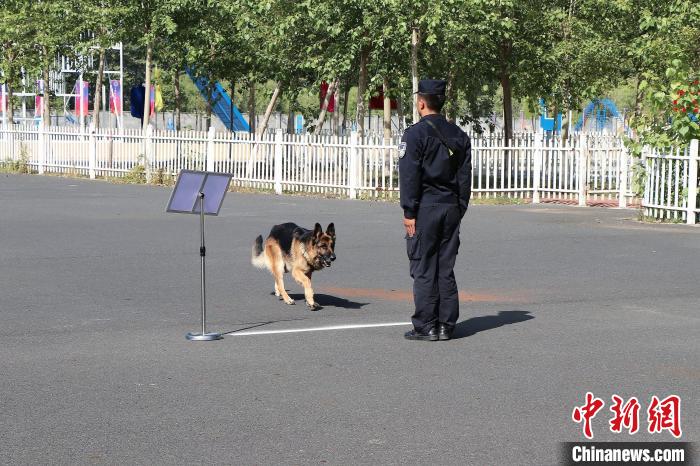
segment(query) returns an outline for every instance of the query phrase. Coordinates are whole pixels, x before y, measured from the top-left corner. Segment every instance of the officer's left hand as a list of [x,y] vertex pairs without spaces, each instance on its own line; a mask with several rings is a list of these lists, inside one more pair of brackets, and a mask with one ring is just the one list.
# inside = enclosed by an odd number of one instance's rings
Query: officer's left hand
[[410,219],[404,218],[403,222],[406,230],[406,232],[409,237],[413,237],[415,233],[415,219]]

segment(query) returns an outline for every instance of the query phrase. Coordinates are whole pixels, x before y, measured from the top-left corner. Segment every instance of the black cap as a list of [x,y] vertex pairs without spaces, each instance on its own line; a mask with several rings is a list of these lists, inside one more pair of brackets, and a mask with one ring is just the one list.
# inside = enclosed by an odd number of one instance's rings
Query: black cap
[[419,80],[418,87],[418,93],[423,94],[444,95],[447,85],[447,81],[444,80],[430,79]]

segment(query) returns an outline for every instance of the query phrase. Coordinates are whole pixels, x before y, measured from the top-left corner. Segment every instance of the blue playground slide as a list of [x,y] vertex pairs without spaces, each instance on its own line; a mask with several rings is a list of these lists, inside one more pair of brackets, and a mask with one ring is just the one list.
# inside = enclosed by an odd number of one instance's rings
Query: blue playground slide
[[556,123],[557,131],[561,131],[562,127],[562,113],[558,113],[555,123],[555,117],[547,117],[547,110],[544,99],[540,99],[539,103],[540,103],[541,112],[540,119],[540,126],[542,130],[547,131],[553,131]]
[[590,122],[591,118],[595,118],[595,127],[597,131],[602,131],[607,125],[611,118],[615,118],[622,119],[614,102],[610,99],[605,98],[603,99],[593,99],[584,109],[583,115],[579,119],[575,126],[575,130],[579,131],[583,128],[584,122]]
[[[248,123],[243,117],[238,108],[234,104],[233,109],[233,121],[231,121],[231,98],[220,83],[216,82],[212,95],[213,105],[213,111],[217,117],[221,120],[228,129],[234,131],[250,131],[250,127]],[[207,93],[206,89],[208,82],[205,77],[196,77],[193,67],[187,67],[186,72],[195,84],[204,98],[206,99]]]

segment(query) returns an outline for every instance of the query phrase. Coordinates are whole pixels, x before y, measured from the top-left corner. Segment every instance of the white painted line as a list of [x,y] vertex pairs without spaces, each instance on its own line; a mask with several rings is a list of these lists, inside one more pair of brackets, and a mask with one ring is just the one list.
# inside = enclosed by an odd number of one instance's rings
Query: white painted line
[[369,328],[379,327],[400,326],[412,325],[410,322],[397,322],[393,323],[361,324],[331,326],[310,328],[294,329],[270,330],[232,332],[225,334],[232,336],[243,336],[258,335],[277,334],[292,333],[307,332],[350,329]]

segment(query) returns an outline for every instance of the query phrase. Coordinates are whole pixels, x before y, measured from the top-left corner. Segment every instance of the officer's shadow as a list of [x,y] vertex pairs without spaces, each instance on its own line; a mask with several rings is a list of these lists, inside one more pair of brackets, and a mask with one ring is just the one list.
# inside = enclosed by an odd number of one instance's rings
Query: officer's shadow
[[510,324],[523,322],[534,318],[529,311],[514,310],[510,311],[501,311],[496,315],[492,315],[476,317],[471,318],[456,324],[452,338],[455,339],[469,337],[479,332],[493,329]]

